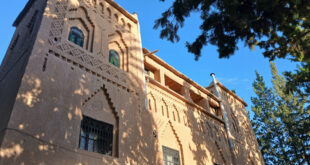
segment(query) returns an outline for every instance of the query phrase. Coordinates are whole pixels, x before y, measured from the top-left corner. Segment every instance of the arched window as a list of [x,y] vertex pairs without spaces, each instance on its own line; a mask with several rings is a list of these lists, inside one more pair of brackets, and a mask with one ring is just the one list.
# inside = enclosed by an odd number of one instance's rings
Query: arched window
[[118,53],[114,50],[110,50],[109,53],[109,62],[115,66],[119,68],[120,68],[120,57]]
[[69,35],[68,40],[82,47],[83,47],[84,41],[84,35],[82,31],[76,27],[71,27],[71,29]]

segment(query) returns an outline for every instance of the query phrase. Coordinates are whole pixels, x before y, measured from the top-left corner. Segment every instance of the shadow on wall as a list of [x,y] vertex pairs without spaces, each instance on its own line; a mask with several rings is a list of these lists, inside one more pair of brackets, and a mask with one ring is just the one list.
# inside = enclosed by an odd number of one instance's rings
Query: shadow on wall
[[[48,163],[54,161],[58,163],[79,164],[90,164],[99,162],[117,164],[127,163],[132,164],[159,164],[159,160],[156,156],[158,147],[152,134],[151,130],[156,129],[152,116],[144,107],[144,95],[141,87],[129,92],[110,80],[95,76],[90,73],[59,58],[55,58],[54,54],[50,53],[46,57],[48,58],[45,71],[42,71],[45,56],[32,56],[23,79],[22,85],[18,94],[11,120],[0,153],[1,158],[0,163],[9,164],[23,163],[27,164]],[[88,152],[78,149],[80,132],[80,124],[86,107],[94,100],[98,101],[101,99],[106,99],[116,119],[115,126],[119,125],[118,130],[117,146],[118,154],[113,157]],[[138,84],[142,84],[141,79],[131,73],[131,80],[127,80]],[[91,108],[97,108],[103,106],[102,105],[92,105]],[[103,108],[100,110],[92,110],[98,112],[107,110]],[[133,66],[131,67],[140,68],[140,66]]]
[[[233,164],[231,159],[231,155],[226,132],[225,129],[224,123],[223,123],[212,118],[203,112],[200,111],[187,104],[187,110],[185,111],[190,121],[189,120],[190,125],[189,126],[192,139],[191,139],[193,143],[188,146],[193,157],[197,164],[205,164],[207,163],[228,165]],[[185,86],[187,84],[182,84]]]
[[[0,164],[51,164],[90,164],[161,164],[161,149],[151,130],[158,130],[151,112],[147,110],[144,104],[145,98],[140,58],[135,55],[142,50],[137,46],[128,46],[128,42],[132,45],[140,45],[139,41],[127,35],[122,36],[120,31],[114,30],[109,36],[121,42],[111,41],[111,45],[120,50],[123,55],[122,62],[128,65],[121,67],[123,71],[108,63],[108,50],[101,52],[93,52],[93,45],[101,45],[103,41],[93,40],[94,44],[88,43],[89,49],[85,50],[67,41],[67,36],[63,27],[66,22],[64,22],[65,12],[69,9],[65,0],[54,2],[55,10],[59,14],[48,13],[44,14],[48,20],[46,26],[53,26],[47,40],[40,39],[37,44],[37,52],[43,51],[48,47],[53,47],[44,53],[36,53],[31,56],[16,101],[0,154]],[[188,104],[186,114],[189,121],[189,125],[192,143],[182,141],[182,137],[176,136],[177,142],[180,147],[181,161],[185,164],[187,154],[192,154],[196,164],[206,164],[210,159],[213,163],[222,164],[231,164],[229,149],[223,123],[211,119],[203,113],[199,113]],[[114,126],[114,133],[113,156],[108,156],[79,149],[80,131],[82,116],[86,115],[99,120],[106,117],[103,113],[110,115],[108,119]],[[155,109],[160,113],[169,115],[167,105],[161,107],[155,105]],[[170,112],[170,119],[181,120],[177,108],[174,114]],[[94,27],[86,34],[92,38],[94,34]],[[171,122],[168,123],[175,135],[177,131],[173,127]],[[105,12],[111,17],[111,11],[108,7]],[[87,12],[83,17],[89,19]],[[54,13],[54,6],[49,10]],[[84,26],[86,30],[91,26]],[[91,3],[99,3],[94,0]],[[189,147],[190,151],[184,150]]]
[[[135,62],[128,62],[129,72],[120,71],[106,61],[100,61],[105,64],[106,68],[101,68],[101,71],[96,70],[99,66],[90,66],[85,57],[82,61],[77,61],[78,57],[74,57],[69,51],[81,50],[63,39],[53,40],[60,36],[55,36],[52,41],[39,40],[38,45],[47,47],[47,43],[54,47],[44,54],[35,53],[31,55],[20,89],[18,93],[9,124],[0,151],[0,164],[79,164],[146,164],[160,164],[157,154],[158,145],[152,134],[152,130],[157,128],[150,113],[144,108],[144,92],[141,74],[130,72],[133,70],[141,70],[140,59],[129,53],[140,51],[140,47],[128,47],[130,60]],[[116,128],[114,143],[118,143],[113,146],[116,153],[114,157],[86,151],[79,149],[80,126],[83,114],[87,113],[94,118],[98,118],[103,115],[93,113],[92,111],[112,114],[115,119],[114,125]],[[66,9],[66,1],[57,1],[56,7],[60,6],[59,11]],[[64,18],[46,14],[48,19],[58,21]],[[123,40],[133,43],[133,45],[139,45],[138,41],[131,38],[124,38]],[[94,41],[94,44],[102,44],[98,41]],[[105,101],[109,106],[102,105]],[[64,45],[69,46],[69,50],[64,47]],[[41,51],[43,47],[37,47]],[[95,103],[93,100],[99,100]],[[120,76],[128,75],[124,77]]]

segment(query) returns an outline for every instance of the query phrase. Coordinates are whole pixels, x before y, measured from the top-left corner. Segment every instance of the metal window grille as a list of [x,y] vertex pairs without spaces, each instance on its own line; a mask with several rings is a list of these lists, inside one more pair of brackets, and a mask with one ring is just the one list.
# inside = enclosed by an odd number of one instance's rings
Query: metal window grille
[[164,165],[180,165],[180,162],[179,151],[163,146],[163,153],[164,161]]
[[95,120],[91,118],[84,116],[83,115],[83,119],[81,123],[80,138],[79,144],[79,148],[85,150],[95,152],[112,156],[113,136],[113,125],[100,121]]

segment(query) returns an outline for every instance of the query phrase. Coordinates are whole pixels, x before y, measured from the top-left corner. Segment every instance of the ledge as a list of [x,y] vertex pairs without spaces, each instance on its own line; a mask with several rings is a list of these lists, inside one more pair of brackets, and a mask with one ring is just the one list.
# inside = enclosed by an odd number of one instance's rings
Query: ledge
[[135,18],[124,9],[119,5],[112,0],[104,0],[112,6],[129,19],[136,24],[138,23],[138,20]]
[[[215,101],[220,102],[220,100],[217,96],[213,94],[209,91],[192,80],[180,72],[178,71],[174,68],[161,59],[152,53],[147,56],[148,57],[156,62],[160,65],[167,69],[191,85],[207,95],[208,96],[215,100]],[[151,52],[145,48],[143,48],[143,53],[146,54]]]
[[163,90],[179,99],[192,106],[196,108],[201,112],[214,119],[218,121],[223,124],[224,124],[224,121],[217,116],[212,114],[202,107],[190,101],[179,94],[164,86],[155,80],[147,76],[145,77],[149,79],[149,83],[150,83],[158,87]]
[[[242,103],[245,107],[247,107],[247,103],[241,98],[227,88],[222,84],[219,82],[217,82],[217,85],[223,89],[225,91],[231,95],[236,99]],[[213,84],[208,87],[205,88],[209,89],[214,87],[213,83],[211,83]]]

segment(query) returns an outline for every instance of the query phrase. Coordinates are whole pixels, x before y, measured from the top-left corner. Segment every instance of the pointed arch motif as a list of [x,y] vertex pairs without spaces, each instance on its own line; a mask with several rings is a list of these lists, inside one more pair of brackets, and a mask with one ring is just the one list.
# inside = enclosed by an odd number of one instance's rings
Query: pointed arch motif
[[156,100],[153,94],[151,93],[152,92],[148,93],[147,97],[148,95],[147,99],[148,97],[149,110],[151,111],[155,110],[153,111],[157,112],[157,109]]
[[114,14],[115,23],[116,22],[120,21],[119,20],[119,16],[116,14]]
[[[163,112],[165,111],[166,111],[166,115],[168,119],[169,117],[169,113],[168,106],[165,100],[162,98],[162,102],[163,106],[162,105],[163,110],[162,108]],[[163,114],[164,114],[165,113],[163,113]]]
[[179,146],[180,151],[181,165],[184,165],[184,158],[183,147],[180,139],[175,129],[174,128],[174,127],[171,121],[168,121],[168,124],[172,130]]
[[114,48],[114,49],[118,48],[120,52],[117,53],[119,53],[121,57],[120,56],[121,69],[128,72],[129,70],[129,65],[128,67],[129,61],[129,51],[128,46],[123,38],[123,36],[121,32],[117,30],[113,33],[108,35],[109,45],[109,50]]
[[191,126],[189,117],[186,111],[187,110],[183,110],[184,117],[183,115],[183,117],[185,125],[189,127]]
[[162,115],[163,117],[165,113],[164,110],[164,105],[162,103],[161,106]]
[[90,51],[91,52],[93,52],[93,45],[95,32],[95,28],[94,23],[88,14],[88,12],[86,8],[82,6],[77,7],[79,8],[72,8],[68,10],[73,14],[67,19],[72,20],[79,20],[82,24],[86,30],[87,32],[86,44],[86,49]]
[[176,113],[175,116],[176,114],[176,119],[180,124],[181,122],[180,115],[178,110],[176,106],[174,105],[176,104],[173,104],[173,108]]
[[112,13],[110,8],[107,8],[108,17],[111,19]]
[[104,14],[104,9],[105,11],[104,6],[102,2],[99,3],[100,9],[101,14]]
[[[103,84],[92,96],[85,104],[82,104],[84,108],[86,108],[92,103],[90,100],[91,98],[91,100],[95,98],[102,92],[103,96],[99,97],[100,99],[104,99],[107,101],[110,111],[113,116],[114,120],[115,120],[113,124],[114,126],[113,134],[112,155],[114,157],[118,157],[119,155],[119,122],[120,118],[117,110],[114,104],[106,86],[106,84]],[[93,100],[93,103],[97,101],[99,100]]]
[[115,130],[116,128],[115,133],[115,143],[114,141],[116,148],[115,146],[116,150],[115,152],[114,150],[114,156],[117,157],[119,156],[119,150],[118,152],[119,144],[119,116],[117,111],[112,100],[112,99],[109,94],[105,85],[103,85],[102,88],[101,88],[104,93],[104,95],[105,95],[110,107],[113,111],[112,112],[115,117],[116,121]]
[[183,119],[184,125],[187,126],[186,118],[184,114]]
[[173,116],[173,120],[176,121],[176,119],[174,111],[172,111]]
[[119,19],[121,20],[121,24],[124,28],[126,25],[126,24],[123,18]]
[[131,30],[131,24],[129,23],[127,23],[127,27],[130,32]]

